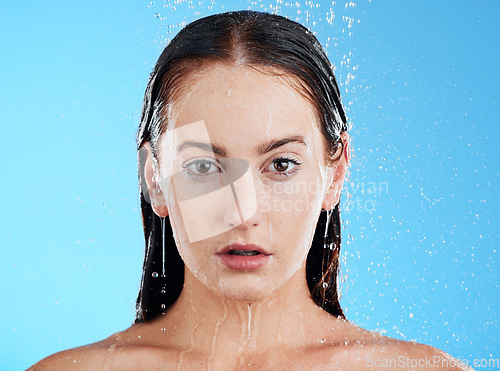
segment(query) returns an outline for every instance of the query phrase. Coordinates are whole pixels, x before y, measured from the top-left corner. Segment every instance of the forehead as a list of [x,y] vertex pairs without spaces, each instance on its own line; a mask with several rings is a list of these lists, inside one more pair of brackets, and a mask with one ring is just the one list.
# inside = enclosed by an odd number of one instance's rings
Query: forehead
[[170,125],[171,130],[203,120],[210,137],[243,145],[254,139],[269,139],[277,136],[299,134],[305,137],[312,137],[318,134],[318,121],[316,117],[316,111],[311,104],[297,88],[291,86],[287,81],[273,73],[271,69],[266,69],[262,72],[246,66],[231,66],[213,65],[208,67],[201,72],[186,79],[182,95],[173,103]]

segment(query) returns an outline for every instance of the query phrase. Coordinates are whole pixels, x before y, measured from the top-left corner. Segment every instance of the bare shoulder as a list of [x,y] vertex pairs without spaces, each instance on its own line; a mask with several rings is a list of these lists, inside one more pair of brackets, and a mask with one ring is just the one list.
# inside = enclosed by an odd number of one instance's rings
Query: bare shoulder
[[163,364],[171,359],[173,353],[169,347],[162,347],[153,341],[151,336],[147,336],[147,327],[143,324],[136,324],[120,332],[116,333],[101,341],[87,345],[70,349],[56,353],[42,360],[31,367],[27,370],[39,371],[48,370],[83,370],[124,369],[145,370],[157,368],[157,364]]
[[339,368],[354,369],[368,369],[372,370],[383,369],[409,369],[413,370],[434,369],[457,370],[472,370],[467,366],[448,354],[434,347],[416,342],[399,340],[385,336],[381,334],[363,329],[352,324],[346,324],[345,341],[338,343],[331,343],[327,352],[329,365],[335,365]]
[[78,370],[103,369],[107,353],[111,342],[110,338],[95,343],[58,352],[43,359],[28,369],[29,371],[58,370]]
[[403,368],[415,370],[432,369],[457,370],[471,370],[466,365],[445,352],[434,347],[416,342],[399,340],[394,339],[385,336],[385,340],[373,345],[373,352],[365,351],[365,361],[372,364],[368,367],[381,368],[393,367],[394,365],[399,368]]

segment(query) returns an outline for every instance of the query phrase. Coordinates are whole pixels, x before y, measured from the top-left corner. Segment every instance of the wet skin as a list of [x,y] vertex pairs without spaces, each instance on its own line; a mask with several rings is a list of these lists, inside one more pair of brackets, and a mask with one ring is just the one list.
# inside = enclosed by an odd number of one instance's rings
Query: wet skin
[[[290,369],[361,369],[369,367],[368,358],[396,358],[402,355],[412,358],[449,357],[437,349],[424,345],[396,340],[364,330],[347,321],[332,316],[312,301],[306,282],[305,261],[321,209],[331,210],[337,202],[349,159],[348,150],[330,167],[325,160],[325,149],[314,109],[295,88],[276,78],[247,67],[214,65],[206,69],[194,80],[188,81],[189,91],[175,102],[169,122],[170,134],[162,135],[158,167],[153,166],[154,160],[150,156],[145,169],[148,188],[161,188],[152,201],[156,213],[162,217],[169,215],[178,249],[186,267],[184,288],[179,298],[167,312],[151,322],[134,325],[97,343],[59,353],[42,361],[38,368],[83,369],[274,369],[286,367]],[[200,208],[209,208],[212,218],[205,223],[225,232],[198,240],[189,235],[198,221],[183,210],[178,194],[187,187],[199,187],[202,174],[204,184],[220,182],[225,169],[219,164],[231,159],[239,159],[248,164],[249,177],[239,186],[237,198],[240,208],[222,207],[220,202],[201,204]],[[271,257],[257,270],[245,271],[230,269],[217,255],[226,245],[236,243],[260,245]],[[206,132],[205,137],[219,150],[191,147],[177,154],[176,149],[191,133],[178,129],[202,121]],[[298,136],[302,138],[260,154],[255,150],[271,141]],[[176,186],[166,174],[181,173]],[[241,222],[241,210],[253,211]],[[314,185],[303,189],[300,184]],[[341,136],[347,145],[347,134]]]

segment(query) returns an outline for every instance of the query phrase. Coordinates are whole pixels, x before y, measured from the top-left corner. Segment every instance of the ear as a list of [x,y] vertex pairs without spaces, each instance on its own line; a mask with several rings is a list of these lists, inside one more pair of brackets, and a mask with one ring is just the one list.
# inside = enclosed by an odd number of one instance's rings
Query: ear
[[152,208],[155,213],[160,217],[165,217],[168,215],[168,211],[163,192],[155,176],[155,172],[153,166],[153,161],[155,161],[152,154],[150,142],[146,142],[141,148],[140,151],[145,151],[144,156],[145,154],[146,159],[144,163],[144,167],[143,171],[144,177],[147,187],[147,191]]
[[342,132],[341,135],[342,146],[341,148],[342,152],[340,157],[334,165],[329,167],[329,187],[327,190],[324,201],[322,205],[322,209],[327,210],[332,210],[339,202],[343,183],[347,173],[348,167],[350,163],[350,139],[347,132]]

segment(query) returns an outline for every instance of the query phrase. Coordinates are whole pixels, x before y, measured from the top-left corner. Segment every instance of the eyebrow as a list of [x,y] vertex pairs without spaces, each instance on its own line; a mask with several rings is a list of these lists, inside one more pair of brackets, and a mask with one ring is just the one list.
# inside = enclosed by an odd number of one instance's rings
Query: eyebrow
[[[261,144],[254,148],[254,155],[261,156],[265,154],[289,143],[297,143],[302,144],[308,147],[303,136],[299,135],[295,135],[286,137],[272,140]],[[201,142],[193,141],[185,141],[178,147],[176,152],[179,153],[185,149],[190,148],[198,148],[208,152],[212,152],[216,155],[223,157],[228,157],[228,151],[222,146],[212,143]]]

